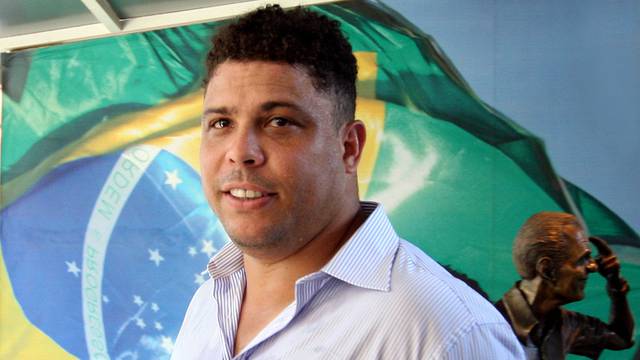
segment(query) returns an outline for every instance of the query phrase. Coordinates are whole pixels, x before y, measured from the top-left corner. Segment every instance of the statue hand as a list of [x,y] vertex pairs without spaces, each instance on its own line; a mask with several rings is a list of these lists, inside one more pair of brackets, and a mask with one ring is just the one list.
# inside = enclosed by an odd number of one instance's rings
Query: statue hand
[[595,259],[598,269],[598,271],[601,275],[609,280],[613,277],[618,277],[620,270],[620,264],[616,256],[608,245],[606,241],[600,238],[596,237],[590,237],[589,240],[596,247],[598,251],[598,255]]
[[628,284],[620,275],[620,263],[617,257],[604,239],[596,237],[590,237],[589,240],[598,250],[598,255],[595,259],[599,273],[608,280],[608,289],[627,292],[628,288]]

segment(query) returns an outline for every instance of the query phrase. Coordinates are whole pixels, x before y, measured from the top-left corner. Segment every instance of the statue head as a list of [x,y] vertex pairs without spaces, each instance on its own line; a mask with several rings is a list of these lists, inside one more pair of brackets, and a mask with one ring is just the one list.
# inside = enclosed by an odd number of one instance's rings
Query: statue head
[[513,248],[513,260],[517,270],[521,277],[526,280],[532,280],[538,277],[546,284],[545,288],[550,290],[548,294],[563,303],[581,300],[584,296],[584,290],[588,274],[596,270],[596,266],[591,257],[588,238],[582,226],[574,215],[560,212],[540,212],[530,217],[521,228],[514,241]]

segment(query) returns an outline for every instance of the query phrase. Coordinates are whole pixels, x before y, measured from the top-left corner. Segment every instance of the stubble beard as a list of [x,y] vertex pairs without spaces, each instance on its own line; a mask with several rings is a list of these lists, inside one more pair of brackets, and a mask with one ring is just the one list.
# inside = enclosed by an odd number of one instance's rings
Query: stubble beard
[[262,251],[267,250],[273,250],[281,247],[286,238],[288,232],[282,224],[276,224],[259,236],[244,236],[233,231],[227,231],[229,237],[233,243],[241,249]]
[[[225,216],[220,216],[223,212],[212,202],[212,208],[217,215],[231,241],[237,246],[242,249],[253,250],[268,250],[278,248],[285,238],[286,239],[288,233],[286,224],[291,218],[290,213],[283,217],[284,221],[274,224],[260,235],[244,235],[247,226],[239,225],[234,226],[229,222],[226,221]],[[221,188],[223,183],[235,181],[246,181],[268,189],[275,189],[275,183],[253,173],[239,170],[235,170],[217,180],[218,182],[217,188]],[[231,217],[243,215],[227,215]]]
[[226,225],[224,220],[220,219],[232,242],[242,250],[252,252],[261,252],[286,253],[293,252],[304,244],[304,240],[298,231],[301,224],[297,224],[294,214],[295,210],[281,216],[282,221],[275,222],[262,229],[248,233],[246,226],[236,224],[235,228]]
[[316,227],[306,221],[314,216],[303,208],[293,208],[281,217],[282,221],[273,223],[267,228],[260,231],[255,234],[248,234],[244,233],[245,228],[227,229],[223,220],[222,223],[230,238],[233,243],[244,252],[249,253],[266,255],[278,257],[285,256],[296,253],[305,246],[317,236],[327,224],[325,224],[325,219],[317,218],[314,224],[324,224]]

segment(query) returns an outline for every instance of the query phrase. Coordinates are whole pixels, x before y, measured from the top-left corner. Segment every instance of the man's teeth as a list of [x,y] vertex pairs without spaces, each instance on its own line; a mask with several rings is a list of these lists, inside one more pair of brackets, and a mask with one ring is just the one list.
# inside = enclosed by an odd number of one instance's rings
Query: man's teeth
[[237,198],[248,199],[253,199],[262,197],[263,195],[261,192],[257,191],[242,189],[231,189],[230,192],[231,195]]

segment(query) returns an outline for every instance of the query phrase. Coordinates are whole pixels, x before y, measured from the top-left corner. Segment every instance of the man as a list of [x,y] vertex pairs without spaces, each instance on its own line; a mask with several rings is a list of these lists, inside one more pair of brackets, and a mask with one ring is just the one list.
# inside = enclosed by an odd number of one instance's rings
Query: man
[[[529,359],[563,359],[569,352],[597,359],[603,349],[624,349],[633,346],[632,334],[634,323],[626,297],[629,287],[627,283],[620,275],[620,263],[604,240],[594,237],[587,239],[584,230],[574,215],[558,212],[540,212],[529,218],[521,228],[515,239],[513,249],[513,259],[522,280],[506,293],[496,306],[511,324],[518,338],[524,347]],[[582,299],[588,274],[597,270],[607,281],[607,291],[611,300],[610,321],[607,325],[596,318],[563,309],[562,305]],[[589,239],[596,247],[600,255],[593,261],[588,245]]]
[[338,23],[311,11],[300,9],[284,12],[279,6],[267,6],[222,29],[216,36],[207,63],[208,68],[202,127],[201,161],[203,190],[231,240],[207,265],[210,276],[193,297],[174,348],[173,359],[316,359],[521,358],[521,349],[506,322],[492,306],[415,247],[397,237],[379,204],[359,202],[356,171],[366,139],[364,123],[354,120],[356,64],[350,45],[340,32]]

